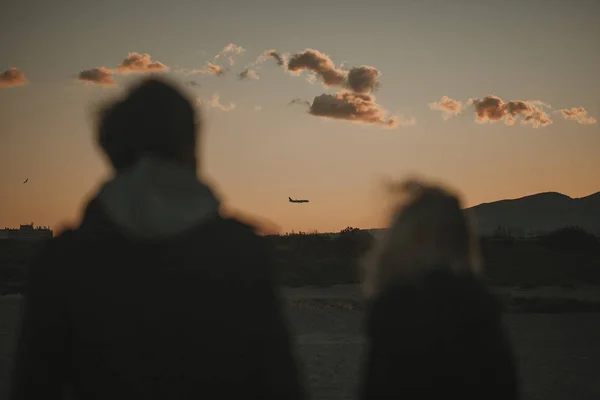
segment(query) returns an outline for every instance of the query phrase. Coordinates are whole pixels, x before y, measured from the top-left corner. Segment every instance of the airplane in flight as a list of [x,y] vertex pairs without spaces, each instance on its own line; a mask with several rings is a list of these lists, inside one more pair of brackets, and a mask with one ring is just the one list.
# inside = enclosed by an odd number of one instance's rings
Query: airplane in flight
[[299,200],[293,199],[290,197],[288,197],[289,201],[289,202],[294,203],[309,203],[309,200]]

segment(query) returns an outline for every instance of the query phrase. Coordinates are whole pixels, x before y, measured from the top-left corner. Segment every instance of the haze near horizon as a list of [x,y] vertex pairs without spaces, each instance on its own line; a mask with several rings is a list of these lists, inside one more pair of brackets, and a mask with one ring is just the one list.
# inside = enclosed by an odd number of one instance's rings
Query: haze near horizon
[[[201,174],[213,182],[229,208],[270,220],[283,231],[338,231],[347,226],[369,228],[381,226],[381,180],[416,175],[440,181],[461,192],[466,206],[543,192],[559,192],[572,197],[583,197],[600,191],[600,129],[596,119],[600,114],[598,71],[600,52],[598,48],[600,3],[588,1],[544,1],[488,3],[430,1],[378,1],[342,6],[319,2],[222,2],[206,5],[184,1],[76,2],[62,0],[48,5],[26,0],[10,4],[0,17],[2,57],[0,61],[0,226],[14,227],[32,221],[55,228],[78,219],[85,201],[111,173],[94,142],[94,112],[101,103],[120,94],[127,86],[146,74],[165,75],[179,84],[195,99],[206,121],[200,146]],[[291,204],[287,198],[311,200],[308,204]]]

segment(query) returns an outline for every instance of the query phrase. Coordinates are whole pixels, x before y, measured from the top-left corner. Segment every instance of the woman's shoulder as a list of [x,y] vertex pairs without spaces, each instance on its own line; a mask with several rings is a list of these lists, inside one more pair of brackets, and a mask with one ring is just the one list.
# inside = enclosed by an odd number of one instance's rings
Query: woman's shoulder
[[394,315],[402,315],[407,318],[428,323],[441,318],[459,320],[476,318],[481,319],[495,318],[502,311],[500,303],[483,279],[477,276],[468,274],[458,275],[446,270],[435,270],[413,282],[399,282],[391,285],[383,292],[371,300],[368,308],[374,319],[383,321]]

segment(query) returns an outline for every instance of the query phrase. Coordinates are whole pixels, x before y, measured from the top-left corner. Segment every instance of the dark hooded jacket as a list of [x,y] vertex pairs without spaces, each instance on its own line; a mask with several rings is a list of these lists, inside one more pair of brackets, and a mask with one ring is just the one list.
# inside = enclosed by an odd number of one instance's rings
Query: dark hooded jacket
[[466,400],[513,400],[518,398],[517,374],[512,349],[501,321],[501,307],[482,282],[471,276],[457,276],[441,269],[412,284],[397,284],[372,299],[369,305],[366,323],[367,349],[360,399],[364,400],[387,399],[435,399],[448,398]]
[[198,181],[193,171],[158,159],[146,158],[106,183],[87,206],[81,225],[50,240],[31,266],[26,289],[21,331],[17,349],[11,396],[11,400],[62,399],[65,392],[76,399],[256,399],[304,399],[279,295],[273,279],[270,255],[262,239],[249,227],[235,220],[221,217],[218,212],[219,202],[206,185]]

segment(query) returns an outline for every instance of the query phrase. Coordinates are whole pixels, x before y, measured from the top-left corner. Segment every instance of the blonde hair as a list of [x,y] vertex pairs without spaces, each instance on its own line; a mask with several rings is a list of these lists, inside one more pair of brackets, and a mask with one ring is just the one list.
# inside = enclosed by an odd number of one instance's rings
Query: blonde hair
[[389,227],[383,236],[377,240],[363,262],[363,288],[366,299],[376,295],[392,284],[399,281],[409,282],[414,281],[433,269],[446,268],[457,274],[469,273],[480,274],[481,268],[478,245],[467,217],[463,211],[459,196],[437,185],[428,184],[412,179],[401,182],[389,184],[389,190],[396,198],[396,205],[393,210]]

